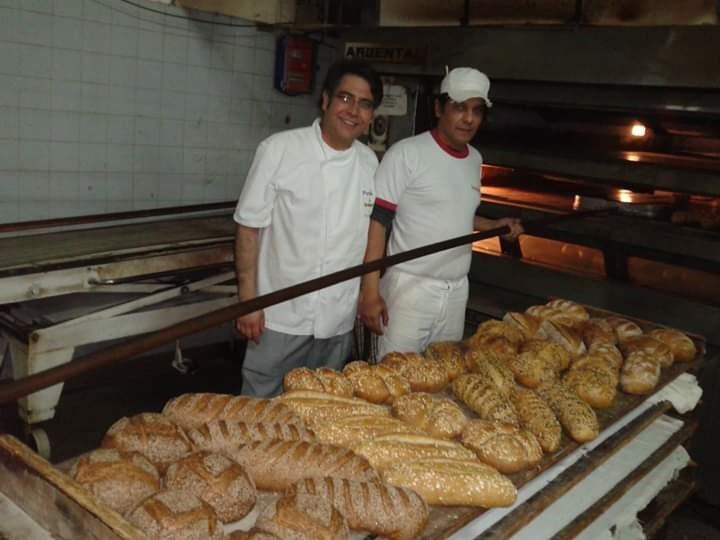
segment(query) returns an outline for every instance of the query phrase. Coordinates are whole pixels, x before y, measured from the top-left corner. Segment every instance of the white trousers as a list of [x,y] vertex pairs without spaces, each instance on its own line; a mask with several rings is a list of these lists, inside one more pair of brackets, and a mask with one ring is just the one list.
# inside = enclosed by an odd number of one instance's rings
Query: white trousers
[[389,318],[388,324],[378,342],[378,358],[391,351],[408,352],[422,352],[430,342],[449,340],[458,340],[462,338],[464,328],[465,314],[469,291],[468,276],[452,281],[435,279],[413,275],[392,268],[381,278],[380,291],[386,303]]

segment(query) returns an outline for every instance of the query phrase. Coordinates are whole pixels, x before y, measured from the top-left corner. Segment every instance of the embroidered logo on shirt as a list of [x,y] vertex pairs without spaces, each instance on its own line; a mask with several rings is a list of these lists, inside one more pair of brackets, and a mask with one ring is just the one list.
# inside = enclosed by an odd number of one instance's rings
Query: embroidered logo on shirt
[[366,208],[372,208],[374,205],[375,197],[374,192],[366,190],[362,190],[363,203]]

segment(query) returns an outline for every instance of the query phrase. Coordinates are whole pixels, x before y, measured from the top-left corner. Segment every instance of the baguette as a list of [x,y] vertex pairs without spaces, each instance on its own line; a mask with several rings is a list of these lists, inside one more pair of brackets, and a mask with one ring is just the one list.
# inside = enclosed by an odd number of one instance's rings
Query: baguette
[[446,506],[474,506],[486,508],[511,506],[517,497],[517,490],[509,479],[488,465],[475,460],[464,460],[441,458],[431,458],[418,461],[400,463],[382,472],[385,482],[415,490],[428,504]]
[[353,388],[351,382],[341,373],[325,367],[312,370],[306,367],[300,367],[292,370],[285,374],[283,381],[283,387],[286,392],[298,390],[309,390],[327,393],[343,397],[353,397]]
[[537,393],[532,390],[516,387],[511,395],[511,400],[517,412],[520,426],[533,433],[544,451],[550,453],[558,449],[561,441],[562,429],[557,417],[552,411],[548,405]]
[[462,343],[454,341],[443,341],[439,342],[430,343],[424,352],[424,354],[428,359],[437,363],[445,370],[449,382],[466,372],[465,361],[465,352]]
[[695,359],[697,352],[697,348],[692,339],[684,333],[674,329],[666,328],[661,328],[650,331],[648,335],[664,343],[670,348],[673,353],[675,360],[679,362],[689,362]]
[[509,474],[533,467],[539,462],[543,455],[542,449],[534,435],[529,431],[512,425],[498,422],[476,419],[468,422],[463,430],[461,440],[463,445],[473,450],[481,461],[491,466],[501,473]]
[[516,413],[511,403],[492,385],[484,381],[481,376],[474,374],[466,374],[455,380],[453,386],[454,395],[482,418],[490,420],[496,420],[516,425],[518,421]]
[[461,408],[452,400],[444,398],[436,398],[426,393],[411,393],[397,399],[392,405],[392,414],[396,417],[433,437],[452,439],[460,435],[467,419]]
[[[324,444],[330,444],[352,449],[366,441],[382,435],[404,433],[422,435],[422,431],[416,427],[395,418],[380,416],[350,416],[336,421],[319,424],[315,428],[318,441]],[[402,400],[403,396],[395,402]]]
[[366,459],[345,448],[330,445],[300,441],[255,441],[228,452],[226,455],[244,467],[258,488],[262,490],[279,491],[286,489],[292,483],[303,478],[326,475],[363,480],[377,480],[377,475]]
[[370,482],[332,477],[307,478],[296,483],[287,490],[286,495],[297,499],[299,508],[320,508],[335,507],[347,519],[350,529],[366,531],[390,540],[412,540],[419,536],[424,527],[429,515],[427,505],[417,493],[410,489],[395,486],[379,481]]
[[599,425],[597,417],[592,408],[564,385],[556,382],[542,384],[538,389],[538,393],[548,404],[572,439],[580,443],[587,442],[597,437],[599,433]]
[[269,440],[299,440],[313,442],[315,438],[312,431],[299,424],[259,423],[231,422],[223,420],[214,420],[197,428],[189,429],[186,433],[196,449],[220,453],[252,441]]
[[409,383],[412,391],[436,392],[441,390],[447,385],[449,381],[447,372],[438,363],[430,361],[418,353],[408,353],[392,352],[385,355],[382,360],[381,364],[397,373],[406,379]]
[[440,457],[456,459],[475,459],[474,453],[461,445],[461,444],[442,439],[420,435],[402,434],[392,434],[378,437],[367,441],[355,448],[356,453],[367,459],[375,470],[381,470],[396,463],[434,457]]
[[254,506],[256,501],[256,493],[255,486],[246,471],[238,464],[224,456],[207,452],[196,452],[185,457],[169,466],[165,476],[164,484],[167,489],[183,490],[192,493],[211,506],[220,520],[225,523],[236,521],[247,515]]
[[179,396],[168,401],[161,413],[184,428],[195,428],[213,420],[241,421],[251,423],[262,423],[260,422],[302,424],[301,420],[282,404],[271,400],[224,394],[200,393],[187,393]]
[[286,406],[304,421],[311,429],[320,424],[327,422],[333,422],[349,416],[362,415],[390,416],[389,408],[384,406],[370,403],[362,399],[354,398],[344,398],[320,392],[304,391],[297,391],[284,394],[272,399],[277,403]]
[[666,368],[671,366],[674,361],[674,356],[670,347],[663,342],[648,335],[629,337],[620,344],[620,349],[625,356],[629,356],[632,352],[642,351],[653,357],[660,364],[661,368]]
[[646,351],[639,350],[630,353],[626,359],[621,372],[620,379],[621,388],[624,392],[635,395],[645,395],[651,393],[660,381],[661,371],[661,367],[658,361]]

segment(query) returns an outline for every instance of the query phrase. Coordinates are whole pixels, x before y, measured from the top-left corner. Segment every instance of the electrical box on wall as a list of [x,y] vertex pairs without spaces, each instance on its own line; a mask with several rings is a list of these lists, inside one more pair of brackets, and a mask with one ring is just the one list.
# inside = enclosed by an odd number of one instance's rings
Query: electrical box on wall
[[316,43],[308,38],[287,35],[278,39],[276,45],[276,52],[274,86],[277,90],[288,95],[307,94],[312,93],[314,80],[315,54]]

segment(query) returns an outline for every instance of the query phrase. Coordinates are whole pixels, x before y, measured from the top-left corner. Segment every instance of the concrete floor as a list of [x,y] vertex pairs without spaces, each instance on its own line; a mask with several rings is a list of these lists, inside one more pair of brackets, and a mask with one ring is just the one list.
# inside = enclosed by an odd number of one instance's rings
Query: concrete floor
[[[52,445],[52,462],[61,462],[97,447],[104,433],[113,422],[121,417],[145,411],[159,411],[169,398],[185,392],[217,392],[238,393],[240,386],[240,358],[243,350],[231,351],[229,345],[224,345],[185,352],[197,363],[197,372],[183,376],[171,366],[172,355],[165,354],[141,359],[72,381],[66,385],[55,419],[42,425],[48,434]],[[655,538],[662,540],[720,540],[720,509],[693,496],[675,511]],[[20,427],[14,407],[5,407],[0,410],[0,430],[19,434]]]

